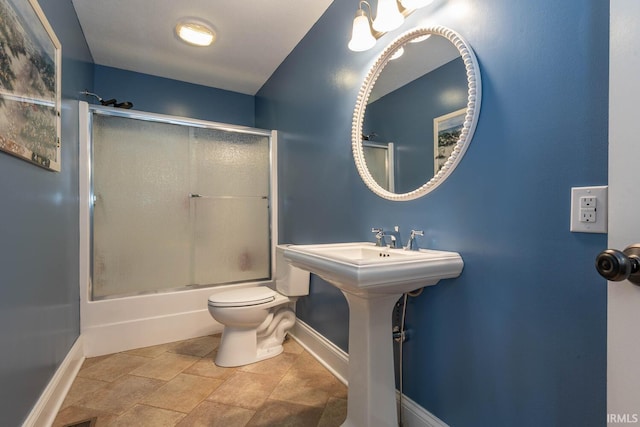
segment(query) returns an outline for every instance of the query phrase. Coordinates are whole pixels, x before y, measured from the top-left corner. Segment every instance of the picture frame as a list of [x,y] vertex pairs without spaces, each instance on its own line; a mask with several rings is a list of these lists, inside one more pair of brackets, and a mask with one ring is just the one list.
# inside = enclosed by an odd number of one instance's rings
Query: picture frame
[[59,172],[61,168],[61,45],[38,3],[37,0],[0,0],[0,150],[49,170]]
[[435,118],[434,119],[434,176],[442,168],[453,152],[460,138],[466,115],[467,107]]

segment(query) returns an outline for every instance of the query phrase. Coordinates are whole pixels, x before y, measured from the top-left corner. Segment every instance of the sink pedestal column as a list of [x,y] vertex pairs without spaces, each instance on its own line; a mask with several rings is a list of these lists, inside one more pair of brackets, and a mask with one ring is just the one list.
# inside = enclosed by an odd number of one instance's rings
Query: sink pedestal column
[[402,294],[371,294],[367,296],[360,296],[342,291],[349,304],[349,332],[348,399],[347,418],[341,427],[389,427],[398,425],[393,355],[392,326],[392,309]]

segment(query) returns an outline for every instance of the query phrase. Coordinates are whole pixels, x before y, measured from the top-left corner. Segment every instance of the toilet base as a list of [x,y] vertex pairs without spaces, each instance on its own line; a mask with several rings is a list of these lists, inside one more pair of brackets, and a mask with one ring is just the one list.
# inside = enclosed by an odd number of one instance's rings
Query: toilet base
[[278,355],[283,352],[283,347],[281,344],[265,348],[257,349],[256,329],[244,330],[239,330],[235,328],[226,327],[221,340],[214,362],[217,366],[224,367],[236,367],[258,362]]
[[256,357],[256,332],[255,328],[241,328],[225,326],[215,359],[214,360],[215,364],[222,367],[229,367],[240,366],[254,362]]
[[214,362],[217,366],[226,367],[236,367],[258,362],[278,355],[283,352],[282,344],[287,332],[295,322],[295,314],[290,307],[282,307],[270,316],[261,328],[248,328],[226,325],[223,331],[222,336]]
[[266,349],[260,350],[255,361],[256,362],[271,358],[276,356],[282,353],[284,349],[282,345],[277,346]]

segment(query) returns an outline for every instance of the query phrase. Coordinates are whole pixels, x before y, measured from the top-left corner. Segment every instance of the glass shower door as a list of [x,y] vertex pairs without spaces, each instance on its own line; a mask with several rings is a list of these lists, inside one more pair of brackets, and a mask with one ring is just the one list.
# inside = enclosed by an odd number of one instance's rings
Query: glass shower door
[[139,293],[188,285],[190,266],[190,238],[189,207],[184,197],[189,187],[189,138],[188,129],[175,125],[99,115],[93,116],[93,270],[92,291],[94,299],[114,295]]
[[193,128],[191,143],[192,186],[191,201],[193,216],[193,284],[200,285],[215,283],[227,283],[266,279],[270,277],[269,176],[269,142],[267,136],[244,134],[231,134],[221,130]]
[[270,275],[270,140],[268,136],[150,121],[94,113],[92,121],[93,151],[93,237],[92,294],[93,299],[254,280],[269,279]]

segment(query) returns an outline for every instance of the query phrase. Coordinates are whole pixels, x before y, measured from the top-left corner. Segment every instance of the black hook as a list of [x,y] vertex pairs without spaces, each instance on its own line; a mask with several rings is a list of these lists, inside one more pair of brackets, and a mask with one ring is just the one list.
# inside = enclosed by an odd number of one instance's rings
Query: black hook
[[117,103],[113,106],[117,108],[130,109],[134,106],[133,105],[131,102],[127,101],[121,103]]
[[128,101],[118,103],[116,99],[103,100],[101,97],[96,94],[89,92],[86,90],[80,93],[86,96],[93,96],[99,101],[102,106],[112,106],[116,108],[129,109],[133,107],[132,103]]

